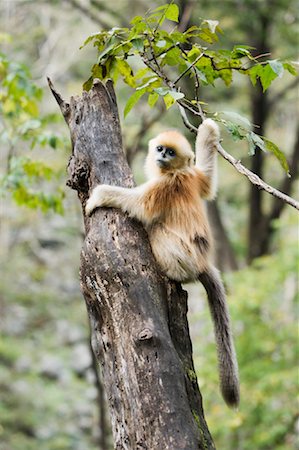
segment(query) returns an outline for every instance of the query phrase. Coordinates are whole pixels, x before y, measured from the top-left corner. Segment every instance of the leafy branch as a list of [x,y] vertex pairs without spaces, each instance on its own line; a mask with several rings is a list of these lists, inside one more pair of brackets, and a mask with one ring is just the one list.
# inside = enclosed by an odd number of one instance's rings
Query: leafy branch
[[[40,116],[39,103],[42,96],[42,90],[33,83],[29,71],[25,66],[9,60],[6,55],[0,52],[0,80],[1,84],[0,97],[0,141],[2,145],[2,159],[5,163],[0,174],[0,197],[4,197],[9,193],[17,204],[34,209],[39,208],[44,212],[51,210],[61,214],[63,210],[63,202],[64,192],[57,184],[62,172],[52,168],[43,161],[39,161],[30,155],[30,149],[46,147],[54,150],[65,145],[64,139],[47,130],[48,124],[61,119],[59,116],[52,115]],[[49,189],[49,182],[53,182],[53,187]],[[48,189],[43,186],[46,180]],[[29,151],[24,152],[24,148]]]
[[[180,11],[175,3],[170,3],[148,12],[144,18],[140,16],[134,17],[129,28],[116,28],[91,35],[82,46],[92,42],[99,54],[97,63],[92,66],[91,76],[84,85],[84,89],[89,90],[95,78],[106,79],[111,77],[115,83],[121,77],[126,84],[135,90],[128,100],[124,110],[125,117],[142,97],[146,96],[150,108],[162,97],[167,110],[177,103],[185,124],[190,129],[194,129],[187,118],[186,111],[203,120],[207,114],[225,125],[227,129],[234,139],[247,139],[249,146],[249,154],[253,154],[256,148],[270,152],[277,158],[284,170],[288,173],[288,164],[284,153],[270,140],[253,132],[250,122],[235,113],[227,118],[224,113],[209,113],[203,110],[199,95],[199,86],[214,85],[216,80],[221,80],[226,86],[230,86],[235,72],[248,77],[254,85],[261,83],[263,91],[267,90],[273,81],[286,71],[295,76],[297,73],[294,67],[289,61],[265,60],[268,54],[259,55],[255,58],[251,53],[252,47],[237,44],[232,50],[225,49],[213,50],[210,47],[217,42],[222,31],[217,21],[203,19],[199,26],[193,26],[183,32],[179,31],[177,25]],[[288,196],[268,185],[229,154],[219,144],[218,152],[240,172],[254,184],[299,210],[299,203]],[[182,81],[188,77],[195,83],[195,98],[188,98],[184,91]],[[136,70],[136,56],[142,61],[143,65]],[[162,28],[165,21],[168,27]]]

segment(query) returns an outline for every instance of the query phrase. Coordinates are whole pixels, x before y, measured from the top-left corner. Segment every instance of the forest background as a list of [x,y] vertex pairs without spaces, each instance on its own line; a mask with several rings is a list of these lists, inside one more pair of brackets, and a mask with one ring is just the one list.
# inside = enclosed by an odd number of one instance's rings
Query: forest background
[[[165,3],[117,0],[111,5],[98,0],[28,1],[0,0],[0,60],[1,222],[0,229],[1,255],[0,306],[1,320],[0,363],[0,450],[112,449],[109,422],[99,374],[90,349],[88,323],[78,281],[79,255],[83,237],[83,227],[80,208],[75,193],[65,186],[65,169],[70,152],[68,132],[47,86],[46,76],[50,77],[66,99],[71,95],[80,94],[96,58],[96,52],[91,46],[79,49],[88,36],[104,28],[127,25],[133,17]],[[199,285],[189,285],[189,313],[195,362],[209,427],[218,449],[296,449],[298,431],[297,374],[298,348],[297,344],[298,260],[298,216],[296,211],[253,187],[222,158],[219,162],[219,196],[209,209],[217,242],[216,257],[227,287],[240,369],[242,402],[238,411],[229,411],[219,395],[213,332],[203,290]],[[274,141],[287,156],[292,177],[288,177],[272,154],[257,150],[254,156],[249,155],[247,142],[234,140],[222,129],[223,145],[236,158],[271,184],[296,197],[296,172],[299,159],[297,78],[288,72],[276,79],[265,94],[259,84],[253,89],[248,80],[237,75],[229,88],[219,81],[203,89],[201,95],[212,111],[224,111],[225,116],[236,119],[235,112],[257,125],[254,130]],[[290,0],[259,0],[195,1],[182,0],[178,3],[181,13],[180,27],[197,24],[201,18],[218,20],[223,32],[219,38],[218,48],[231,48],[239,43],[254,46],[258,55],[270,53],[272,61],[278,58],[294,61],[298,56],[298,2]],[[148,139],[169,126],[180,128],[191,139],[195,139],[184,128],[175,105],[167,111],[160,99],[153,110],[141,100],[124,120],[123,111],[132,91],[120,82],[117,91],[124,143],[138,184],[144,180],[142,167]]]

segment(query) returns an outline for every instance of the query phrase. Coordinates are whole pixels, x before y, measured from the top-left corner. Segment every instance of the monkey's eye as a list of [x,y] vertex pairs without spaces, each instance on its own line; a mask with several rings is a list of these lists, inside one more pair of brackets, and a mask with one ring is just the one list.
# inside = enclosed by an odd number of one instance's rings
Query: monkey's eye
[[156,149],[158,152],[162,152],[163,148],[164,147],[160,145],[156,147]]
[[173,149],[169,148],[168,147],[168,152],[169,156],[174,157],[176,153],[175,152]]

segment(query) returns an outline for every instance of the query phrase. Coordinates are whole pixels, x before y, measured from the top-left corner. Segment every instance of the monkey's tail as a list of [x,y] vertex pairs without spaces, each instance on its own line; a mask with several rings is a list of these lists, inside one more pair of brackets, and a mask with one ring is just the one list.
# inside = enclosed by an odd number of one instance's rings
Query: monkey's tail
[[209,306],[213,321],[217,347],[219,371],[220,384],[222,395],[228,406],[237,407],[240,399],[239,387],[238,368],[237,360],[231,330],[230,320],[224,287],[218,271],[213,266],[199,275],[199,280],[203,285],[207,293]]

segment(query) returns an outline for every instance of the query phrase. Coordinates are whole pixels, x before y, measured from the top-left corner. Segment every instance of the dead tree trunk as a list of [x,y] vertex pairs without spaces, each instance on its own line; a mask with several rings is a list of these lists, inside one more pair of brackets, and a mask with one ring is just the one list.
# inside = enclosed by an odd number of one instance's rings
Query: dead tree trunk
[[116,100],[112,83],[103,84],[97,80],[90,92],[84,92],[82,97],[71,98],[70,103],[64,101],[49,82],[50,86],[70,129],[73,151],[68,167],[69,179],[67,184],[77,191],[82,205],[86,231],[86,236],[81,255],[81,286],[87,307],[92,333],[92,344],[98,362],[102,367],[103,379],[110,409],[115,448],[124,450],[211,449],[215,448],[206,424],[192,358],[192,349],[187,320],[187,296],[180,286],[165,279],[158,272],[145,231],[140,224],[115,209],[100,208],[89,218],[84,216],[84,207],[90,191],[98,182],[133,187],[132,176],[123,152]]

